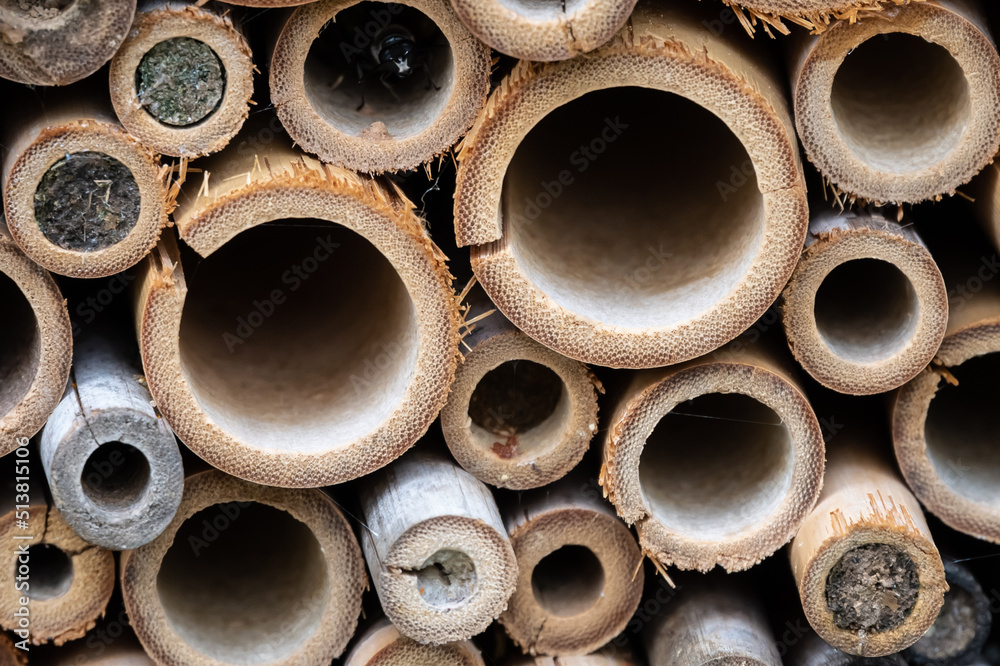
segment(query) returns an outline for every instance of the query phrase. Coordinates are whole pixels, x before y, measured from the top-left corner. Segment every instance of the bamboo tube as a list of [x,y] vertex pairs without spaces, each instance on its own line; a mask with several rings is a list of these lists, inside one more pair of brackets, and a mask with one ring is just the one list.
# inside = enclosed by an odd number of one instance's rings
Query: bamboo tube
[[254,63],[247,41],[229,9],[209,6],[197,6],[170,0],[145,0],[140,7],[128,37],[111,62],[110,73],[111,98],[118,118],[129,133],[155,152],[180,157],[196,157],[221,150],[235,136],[248,116],[253,90]]
[[291,487],[332,485],[369,473],[401,455],[427,430],[444,403],[457,364],[459,315],[444,257],[430,239],[408,200],[370,180],[306,158],[274,142],[256,156],[231,148],[205,160],[204,180],[183,189],[175,219],[181,237],[192,250],[185,263],[201,258],[193,278],[183,270],[175,242],[167,237],[139,271],[136,313],[146,378],[158,407],[180,439],[205,461],[231,474],[259,483]]
[[603,646],[625,628],[640,602],[644,583],[643,558],[634,537],[605,501],[588,492],[589,487],[579,475],[571,475],[552,485],[520,495],[517,504],[503,511],[518,563],[518,581],[508,608],[499,618],[509,636],[527,653],[534,655],[585,655]]
[[72,329],[67,307],[59,288],[51,275],[29,259],[11,238],[4,220],[0,216],[0,305],[4,313],[4,323],[0,328],[0,454],[5,456],[37,433],[58,403],[69,377],[72,353]]
[[899,653],[880,657],[861,657],[844,652],[828,644],[814,632],[810,632],[793,647],[784,663],[788,666],[909,666]]
[[790,34],[783,19],[804,27],[816,34],[823,32],[834,20],[843,19],[858,21],[871,12],[884,12],[890,20],[899,6],[924,0],[722,0],[731,10],[731,15],[723,13],[708,26],[711,30],[723,30],[725,26],[739,21],[752,36],[758,20],[770,36],[772,29],[783,34]]
[[[490,50],[471,35],[446,0],[405,0],[401,3],[358,3],[353,0],[321,0],[298,7],[286,20],[273,51],[270,74],[270,95],[281,122],[297,145],[322,159],[360,172],[380,172],[414,168],[447,151],[463,136],[484,106],[489,88]],[[406,60],[407,74],[397,76],[378,69],[385,37],[405,35],[414,47]]]
[[479,649],[471,642],[467,640],[441,645],[425,645],[403,635],[391,622],[383,618],[362,634],[344,661],[344,666],[486,666]]
[[135,548],[151,541],[171,522],[180,503],[183,490],[183,465],[174,435],[156,412],[138,367],[128,356],[128,346],[107,331],[89,335],[78,342],[72,380],[63,399],[44,428],[40,441],[40,454],[54,504],[76,533],[90,543],[116,550]]
[[507,666],[638,666],[642,663],[628,657],[620,656],[610,652],[599,651],[589,655],[563,656],[548,657],[550,656],[522,657],[516,658]]
[[81,641],[75,641],[57,649],[43,654],[32,653],[31,666],[80,666],[84,664],[91,666],[155,666],[155,662],[147,655],[132,632],[119,634],[116,639],[106,642],[94,638],[94,632],[88,634],[88,639]]
[[842,440],[830,450],[823,490],[818,504],[803,523],[790,548],[791,565],[808,622],[829,645],[858,656],[875,657],[890,655],[912,645],[929,629],[938,615],[947,587],[943,565],[917,501],[893,469],[875,453],[871,442],[856,438],[850,441]]
[[[464,468],[486,484],[519,490],[543,486],[564,476],[582,459],[597,428],[597,391],[604,389],[584,364],[571,360],[537,343],[516,328],[497,310],[474,325],[462,341],[469,350],[458,369],[446,404],[441,413],[441,428],[451,453]],[[475,289],[465,320],[472,321],[494,309],[481,290]]]
[[607,427],[602,484],[623,520],[636,526],[642,550],[659,565],[706,571],[719,564],[730,571],[747,569],[789,542],[816,501],[823,478],[824,442],[816,416],[798,383],[778,355],[758,344],[699,359],[684,365],[637,374],[619,400]]
[[0,634],[0,666],[27,666],[27,651],[20,650],[16,648],[14,642],[5,634]]
[[[580,361],[614,367],[657,367],[697,357],[733,339],[767,310],[791,275],[807,231],[808,217],[803,176],[782,86],[747,41],[713,34],[701,24],[705,3],[676,3],[668,7],[639,4],[629,23],[612,41],[587,56],[550,64],[520,63],[490,98],[487,108],[462,145],[455,198],[455,222],[458,245],[472,245],[472,269],[494,302],[516,326],[544,345]],[[636,177],[647,167],[656,177]]]
[[948,295],[942,275],[929,251],[910,225],[901,225],[877,213],[829,212],[813,218],[803,255],[784,293],[783,319],[788,342],[797,360],[820,384],[841,392],[859,395],[879,393],[895,389],[913,378],[932,361],[944,337],[948,315]]
[[186,478],[183,501],[172,523],[153,542],[123,553],[121,560],[122,590],[126,609],[139,639],[156,664],[192,666],[243,663],[278,663],[326,666],[343,650],[354,631],[361,608],[361,596],[366,583],[361,552],[349,524],[330,498],[318,490],[289,490],[247,483],[213,469]]
[[376,591],[386,615],[402,634],[421,643],[441,644],[464,640],[485,630],[506,606],[515,584],[517,563],[492,495],[485,485],[442,456],[419,450],[411,453],[370,478],[361,490],[362,508],[367,529],[362,532],[361,542]]
[[804,39],[792,58],[792,84],[797,128],[808,157],[837,189],[851,196],[878,202],[918,202],[953,193],[989,163],[1000,148],[1000,60],[984,19],[972,3],[961,0],[928,0],[893,9],[890,20],[881,20],[877,15],[858,21],[838,21],[822,34]]
[[155,244],[162,227],[167,224],[166,191],[157,157],[125,132],[102,99],[100,92],[77,86],[73,91],[54,93],[38,103],[37,114],[25,110],[17,117],[23,119],[8,126],[3,170],[4,209],[11,235],[28,257],[51,272],[73,277],[92,278],[116,274],[136,264]]

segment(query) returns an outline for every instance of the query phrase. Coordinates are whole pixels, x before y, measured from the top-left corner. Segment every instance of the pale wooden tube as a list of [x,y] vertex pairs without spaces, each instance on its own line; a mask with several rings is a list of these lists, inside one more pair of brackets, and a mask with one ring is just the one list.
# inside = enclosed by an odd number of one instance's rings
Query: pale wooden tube
[[470,641],[466,640],[440,645],[422,644],[405,636],[387,619],[382,618],[362,633],[345,659],[344,666],[486,666],[478,648]]
[[140,6],[129,35],[111,62],[109,77],[111,98],[118,118],[129,133],[155,152],[180,157],[196,157],[221,150],[235,136],[248,116],[253,88],[254,65],[249,45],[230,9],[218,5],[203,7],[171,0],[145,0]]
[[610,505],[598,496],[581,475],[571,475],[549,486],[522,494],[516,503],[504,509],[505,520],[517,558],[518,572],[517,585],[508,608],[499,618],[508,634],[526,653],[545,655],[585,655],[603,646],[625,628],[641,600],[644,579],[642,554],[630,530],[618,519]]
[[349,524],[330,498],[316,489],[290,490],[247,483],[214,469],[187,477],[182,503],[173,521],[156,540],[121,555],[121,581],[125,606],[137,636],[157,665],[200,666],[240,663],[281,663],[326,666],[343,651],[357,624],[366,579],[361,551]]
[[[797,129],[809,158],[835,187],[850,196],[878,202],[918,202],[953,193],[992,160],[1000,147],[1000,59],[984,19],[975,5],[964,0],[927,0],[892,9],[890,20],[837,21],[821,34],[803,39],[792,58],[792,83]],[[915,106],[921,107],[921,114],[906,113]]]
[[507,666],[637,666],[637,662],[629,657],[621,657],[611,653],[598,652],[589,655],[571,656],[558,656],[554,657],[544,656],[515,658]]
[[879,214],[829,211],[813,218],[803,255],[783,295],[783,321],[790,348],[802,367],[827,388],[860,396],[894,390],[914,377],[932,361],[944,337],[948,318],[948,296],[943,277],[931,255],[911,225],[902,225]]
[[862,657],[844,652],[828,644],[814,632],[809,631],[792,649],[784,662],[786,666],[909,666],[900,654],[894,654],[881,657]]
[[941,607],[947,587],[943,565],[918,502],[890,465],[875,453],[875,443],[844,432],[836,447],[830,449],[823,491],[815,508],[804,521],[788,552],[806,617],[813,629],[829,644],[851,654],[868,657],[887,656],[914,644],[933,624]]
[[539,344],[517,329],[496,309],[479,288],[473,290],[465,319],[470,322],[494,309],[486,318],[475,322],[471,331],[463,339],[464,360],[459,366],[446,404],[441,413],[441,425],[446,443],[459,464],[483,482],[496,486],[520,490],[542,486],[561,478],[582,459],[597,428],[597,390],[604,390],[585,365],[567,358]]
[[602,482],[619,515],[636,526],[643,551],[661,565],[706,571],[718,565],[732,571],[750,568],[792,539],[817,499],[822,481],[825,449],[820,427],[811,406],[784,359],[760,343],[740,349],[734,348],[674,367],[638,373],[621,396],[607,425]]
[[517,576],[517,562],[494,500],[487,487],[442,455],[415,450],[367,479],[361,490],[361,503],[367,529],[362,531],[361,542],[377,594],[388,619],[405,635],[421,643],[441,644],[464,640],[484,630],[507,606]]
[[198,268],[183,271],[175,242],[169,236],[139,270],[136,310],[145,375],[158,407],[180,439],[204,460],[229,473],[256,482],[289,487],[324,486],[367,474],[401,455],[427,430],[443,405],[457,364],[459,312],[444,259],[406,199],[372,180],[314,161],[275,140],[260,154],[245,154],[235,146],[204,159],[204,173],[184,186],[175,219],[181,237],[194,252],[185,257]]
[[[520,63],[496,90],[462,146],[455,197],[455,225],[458,245],[472,245],[472,269],[494,302],[515,325],[537,341],[569,357],[598,365],[633,368],[658,367],[698,357],[737,337],[767,310],[791,275],[808,228],[804,180],[782,84],[744,34],[714,34],[703,26],[707,10],[703,3],[675,3],[669,7],[640,2],[626,27],[606,45],[587,55],[551,64]],[[632,176],[648,167],[657,177],[646,179]]]

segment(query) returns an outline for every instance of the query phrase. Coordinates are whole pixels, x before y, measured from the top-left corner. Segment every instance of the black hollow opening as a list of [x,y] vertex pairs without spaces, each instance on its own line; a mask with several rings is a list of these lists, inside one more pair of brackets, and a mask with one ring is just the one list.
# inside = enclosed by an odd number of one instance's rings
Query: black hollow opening
[[603,594],[605,579],[604,569],[599,559],[589,548],[579,545],[565,545],[541,559],[532,571],[532,588],[535,599],[546,612],[559,617],[570,617],[585,612],[594,605]]
[[553,370],[541,364],[526,360],[511,360],[503,363],[485,374],[474,390],[469,403],[469,415],[475,424],[494,434],[507,436],[525,432],[541,424],[554,413],[564,390],[563,380]]
[[149,487],[150,467],[147,457],[138,449],[122,442],[112,441],[101,445],[89,456],[81,472],[81,486],[84,493],[97,506],[107,509],[118,509],[127,507],[137,502]]
[[23,399],[30,389],[37,370],[41,347],[38,323],[31,305],[16,283],[5,274],[0,273],[0,303],[4,304],[3,322],[0,326],[0,418],[4,417]]
[[28,595],[32,600],[41,601],[54,599],[62,596],[69,590],[72,585],[74,574],[72,560],[63,550],[51,544],[36,544],[28,547],[28,582],[29,586]]

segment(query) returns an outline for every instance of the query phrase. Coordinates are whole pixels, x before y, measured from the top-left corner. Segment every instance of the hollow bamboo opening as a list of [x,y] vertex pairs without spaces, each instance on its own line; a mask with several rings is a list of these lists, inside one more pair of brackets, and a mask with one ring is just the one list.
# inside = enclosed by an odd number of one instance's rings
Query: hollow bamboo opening
[[47,601],[61,597],[69,590],[73,583],[74,573],[73,562],[66,552],[53,544],[39,543],[28,547],[28,560],[30,564],[30,587],[27,592],[29,598],[35,601]]
[[135,74],[138,99],[148,114],[163,124],[175,127],[188,127],[201,122],[217,111],[223,99],[226,85],[226,70],[217,53],[208,45],[201,41],[187,37],[172,37],[159,42],[143,55]]
[[8,415],[28,393],[34,383],[38,370],[42,341],[38,321],[29,301],[15,281],[5,274],[0,272],[0,303],[4,303],[5,323],[0,329],[0,415]]
[[536,564],[532,572],[531,579],[532,591],[536,601],[546,612],[559,617],[573,617],[590,609],[603,594],[605,582],[604,570],[600,560],[589,547],[581,545],[567,544],[547,555]]
[[127,510],[131,507],[142,505],[150,485],[150,464],[146,456],[138,449],[124,442],[114,441],[101,444],[88,458],[81,471],[80,482],[82,491],[92,502],[103,510],[112,511]]

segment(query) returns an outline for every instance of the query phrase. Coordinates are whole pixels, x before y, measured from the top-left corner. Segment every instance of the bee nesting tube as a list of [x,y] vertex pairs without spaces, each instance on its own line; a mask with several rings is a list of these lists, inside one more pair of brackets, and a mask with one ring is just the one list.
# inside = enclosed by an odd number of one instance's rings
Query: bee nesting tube
[[391,622],[383,618],[377,622],[358,638],[353,648],[345,659],[344,666],[486,666],[479,649],[471,642],[467,640],[439,645],[422,644],[403,635]]
[[[748,43],[705,30],[698,7],[663,7],[640,4],[623,32],[593,53],[557,63],[520,63],[493,94],[484,113],[463,143],[455,193],[455,220],[458,245],[472,245],[472,267],[489,296],[517,327],[547,347],[580,361],[614,367],[654,367],[681,362],[717,348],[748,328],[778,296],[798,258],[808,225],[804,180],[782,87]],[[656,178],[635,178],[647,167]]]
[[182,157],[196,157],[221,150],[239,130],[248,116],[253,87],[253,63],[250,48],[231,13],[165,0],[154,0],[141,6],[129,35],[112,61],[110,71],[111,98],[117,115],[124,127],[144,145],[159,153]]
[[808,157],[835,186],[850,195],[877,202],[918,202],[952,193],[989,163],[1000,147],[1000,58],[984,22],[970,3],[953,0],[914,3],[893,10],[892,21],[873,15],[855,22],[840,20],[820,35],[804,39],[794,57],[792,83],[796,123]]
[[349,523],[328,496],[316,489],[290,490],[247,483],[213,469],[187,478],[181,505],[172,522],[156,540],[121,555],[122,590],[126,609],[137,636],[156,664],[184,666],[279,663],[326,666],[343,651],[356,626],[366,581],[361,553]]
[[360,2],[353,0],[319,0],[296,9],[284,24],[272,55],[270,78],[271,98],[282,123],[297,144],[322,160],[367,173],[414,168],[451,148],[469,128],[484,105],[489,88],[490,50],[473,37],[455,14],[447,0],[406,0],[402,3]]
[[892,17],[892,13],[901,5],[924,0],[722,0],[725,4],[732,8],[732,14],[722,14],[705,26],[716,31],[724,29],[730,24],[735,24],[740,14],[749,14],[749,19],[745,24],[752,33],[759,19],[767,31],[774,29],[784,34],[789,32],[782,19],[805,27],[816,33],[823,32],[835,19],[862,16],[867,12],[876,12],[885,11],[887,17]]
[[797,360],[818,381],[831,389],[850,394],[875,394],[898,388],[926,367],[934,357],[946,331],[948,312],[948,295],[940,269],[914,230],[878,215],[829,212],[812,219],[805,251],[784,293],[783,322],[790,346]]
[[894,654],[881,657],[861,657],[844,652],[828,644],[814,632],[809,631],[800,641],[793,646],[784,662],[788,666],[909,666],[900,654]]

